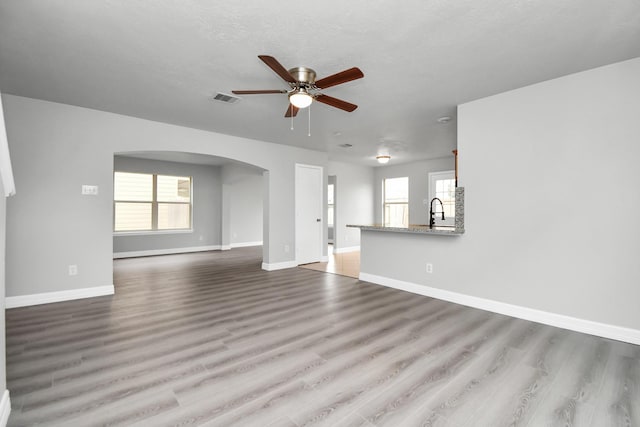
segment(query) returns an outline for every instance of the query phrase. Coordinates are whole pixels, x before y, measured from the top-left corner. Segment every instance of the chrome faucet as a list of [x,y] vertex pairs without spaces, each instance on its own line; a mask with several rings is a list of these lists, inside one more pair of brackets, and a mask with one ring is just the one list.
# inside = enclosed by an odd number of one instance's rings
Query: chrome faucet
[[441,208],[442,220],[445,220],[445,216],[443,203],[442,202],[439,198],[436,197],[431,200],[430,205],[430,219],[429,226],[430,230],[435,224],[434,214],[438,213],[433,210],[433,205],[434,201],[438,201],[440,204]]

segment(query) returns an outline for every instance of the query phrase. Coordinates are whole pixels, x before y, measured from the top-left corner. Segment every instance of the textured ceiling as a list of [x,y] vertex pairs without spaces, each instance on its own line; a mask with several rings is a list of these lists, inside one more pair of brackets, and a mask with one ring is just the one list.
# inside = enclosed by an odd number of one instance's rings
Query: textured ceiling
[[[187,0],[128,1],[124,0],[0,0],[0,88],[1,92],[75,105],[250,138],[326,151],[331,159],[373,165],[376,153],[388,151],[396,162],[448,156],[455,147],[455,105],[489,95],[595,67],[640,56],[640,2],[636,0],[585,1],[581,0],[406,0],[402,1],[364,0],[311,2],[306,0],[191,1]],[[233,105],[211,101],[216,92],[230,93],[234,89],[287,89],[282,80],[257,58],[258,53],[275,56],[285,67],[306,66],[315,69],[320,78],[353,66],[361,68],[366,78],[327,89],[323,92],[359,105],[356,111],[350,114],[315,102],[311,109],[311,137],[307,136],[308,117],[304,110],[299,113],[292,132],[290,120],[283,117],[288,102],[285,95],[249,95]],[[454,119],[447,125],[437,124],[437,118],[447,115]],[[345,143],[354,144],[349,150],[338,146]]]

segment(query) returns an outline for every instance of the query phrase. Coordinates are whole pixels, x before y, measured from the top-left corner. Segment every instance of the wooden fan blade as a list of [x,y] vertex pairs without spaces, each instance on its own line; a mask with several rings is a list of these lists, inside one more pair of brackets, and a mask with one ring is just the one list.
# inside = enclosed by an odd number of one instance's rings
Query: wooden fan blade
[[289,117],[295,117],[297,114],[299,110],[299,108],[294,106],[291,104],[289,104],[289,105],[286,112],[284,117],[288,118]]
[[317,101],[345,111],[350,112],[354,111],[358,106],[342,100],[324,94],[320,94],[314,99]]
[[364,77],[364,75],[360,69],[356,67],[351,68],[330,76],[326,77],[315,82],[315,86],[322,89],[341,84]]
[[287,91],[285,90],[233,90],[232,93],[235,94],[241,95],[254,94],[280,94],[287,93]]
[[292,83],[296,83],[296,81],[282,65],[273,57],[265,55],[259,55],[258,57],[277,74],[283,79],[288,82]]

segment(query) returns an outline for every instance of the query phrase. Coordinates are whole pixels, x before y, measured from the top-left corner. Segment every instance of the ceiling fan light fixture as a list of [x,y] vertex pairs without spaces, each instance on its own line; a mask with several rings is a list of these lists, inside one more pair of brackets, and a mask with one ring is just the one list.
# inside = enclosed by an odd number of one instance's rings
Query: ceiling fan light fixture
[[307,107],[312,104],[313,98],[303,87],[294,92],[289,95],[289,100],[291,104],[300,109]]
[[380,164],[385,164],[389,162],[391,157],[388,155],[379,155],[375,157]]
[[288,70],[274,57],[267,55],[257,55],[261,60],[284,81],[288,84],[290,90],[233,90],[232,93],[236,95],[269,94],[288,94],[289,102],[284,117],[295,117],[300,109],[308,108],[314,101],[348,112],[353,112],[358,106],[340,99],[323,94],[321,90],[365,77],[360,68],[354,67],[342,71],[316,81],[316,72],[308,67],[295,67]]

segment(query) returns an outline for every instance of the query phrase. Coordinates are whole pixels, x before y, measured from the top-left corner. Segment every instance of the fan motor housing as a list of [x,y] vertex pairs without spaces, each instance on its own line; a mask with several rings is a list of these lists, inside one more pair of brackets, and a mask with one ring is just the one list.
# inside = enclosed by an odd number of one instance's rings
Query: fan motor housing
[[315,83],[316,76],[316,72],[312,69],[304,67],[296,67],[288,70],[289,74],[297,81],[301,83],[305,83],[311,85]]

